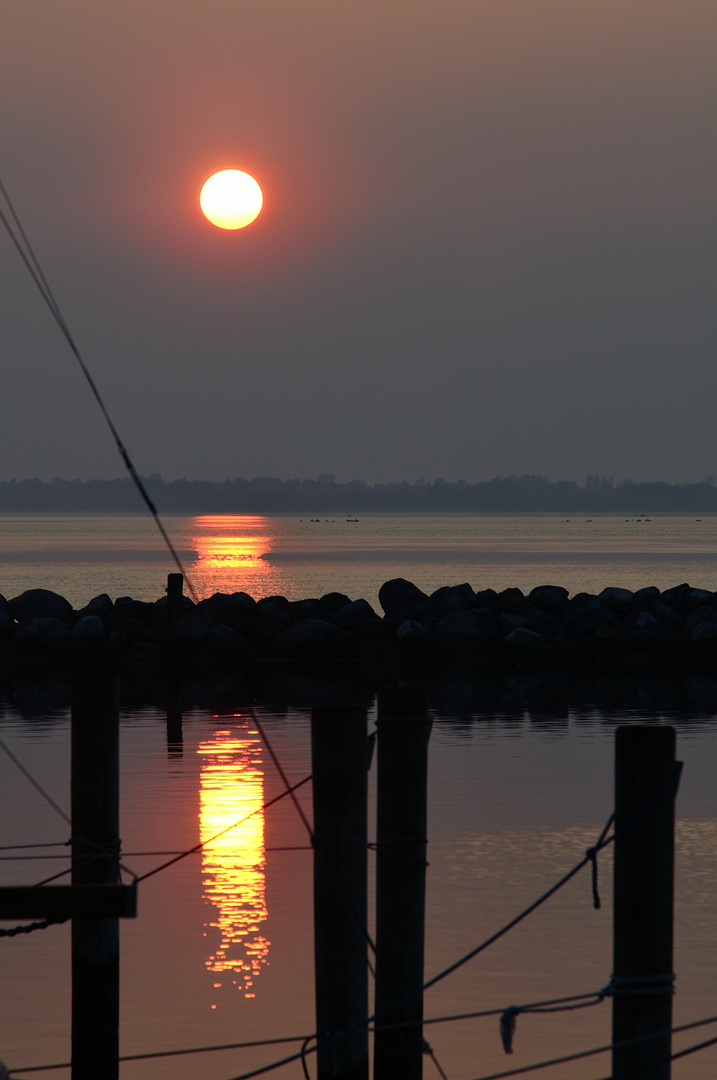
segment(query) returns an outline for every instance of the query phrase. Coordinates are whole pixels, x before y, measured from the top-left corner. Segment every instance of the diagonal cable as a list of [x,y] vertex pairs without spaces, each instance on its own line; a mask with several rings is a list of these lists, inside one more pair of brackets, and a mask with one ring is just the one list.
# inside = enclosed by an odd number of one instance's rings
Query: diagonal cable
[[7,746],[4,741],[0,738],[0,747],[39,793],[48,803],[63,819],[67,824],[71,826],[71,822],[70,818],[66,813],[43,788],[11,750]]
[[[113,438],[124,465],[155,523],[175,565],[185,578],[192,597],[197,603],[197,595],[178,554],[160,518],[156,507],[134,465],[114,423],[105,402],[72,334],[43,272],[38,259],[23,228],[4,184],[0,181],[0,190],[12,217],[12,222],[0,206],[0,219],[58,327],[79,365]],[[13,227],[14,220],[17,232]]]
[[281,793],[238,821],[233,823],[210,837],[155,868],[136,878],[137,882],[143,881],[198,851],[221,836],[235,828],[252,817],[268,808],[288,795],[293,796],[293,792],[311,780],[311,774],[286,791]]

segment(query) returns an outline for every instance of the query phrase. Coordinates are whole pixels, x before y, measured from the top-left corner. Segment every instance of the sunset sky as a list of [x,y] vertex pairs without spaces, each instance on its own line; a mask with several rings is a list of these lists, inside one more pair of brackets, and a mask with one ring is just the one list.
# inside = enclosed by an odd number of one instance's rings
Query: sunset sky
[[[0,21],[0,173],[54,289],[57,299],[141,474],[194,478],[335,476],[342,480],[479,479],[524,472],[583,481],[588,473],[643,479],[698,480],[717,472],[717,4],[712,0],[370,0],[355,5],[323,0],[5,0]],[[7,238],[0,234],[0,478],[118,477],[123,467],[82,376]],[[227,167],[250,172],[264,189],[264,210],[253,224],[235,232],[219,231],[199,214],[198,193],[210,173]]]

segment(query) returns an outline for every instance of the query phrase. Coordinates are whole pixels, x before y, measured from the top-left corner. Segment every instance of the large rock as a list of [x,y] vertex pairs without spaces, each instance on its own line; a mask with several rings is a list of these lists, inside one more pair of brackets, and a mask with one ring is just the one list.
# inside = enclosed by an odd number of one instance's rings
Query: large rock
[[640,589],[633,593],[631,601],[633,608],[648,608],[653,603],[659,600],[660,594],[660,590],[656,587],[652,586],[648,586]]
[[[154,603],[136,600],[128,596],[124,596],[116,599],[114,606],[115,614],[121,619],[128,618],[143,619],[148,625],[152,618],[152,614],[155,606]],[[162,598],[166,602],[166,598]]]
[[561,586],[547,585],[535,587],[529,594],[528,600],[537,607],[551,615],[556,616],[560,615],[568,599],[568,590]]
[[323,614],[324,619],[345,630],[352,631],[360,631],[362,627],[367,621],[376,617],[376,613],[366,600],[361,599],[343,606],[333,611]]
[[69,634],[69,628],[67,622],[54,617],[36,617],[22,621],[15,629],[14,637],[16,641],[26,643],[40,642],[50,635],[55,634]]
[[455,610],[444,614],[438,624],[436,631],[437,646],[441,654],[447,657],[477,657],[492,654],[501,638],[500,632],[494,625],[471,611]]
[[102,619],[96,615],[86,615],[75,624],[71,631],[72,634],[81,640],[91,644],[96,643],[98,644],[105,640],[106,634],[105,627]]
[[405,620],[398,628],[396,634],[397,642],[412,656],[422,657],[430,653],[433,647],[433,636],[427,628],[415,620]]
[[324,595],[318,600],[316,609],[318,613],[319,618],[324,614],[337,611],[342,608],[352,603],[351,599],[346,595],[335,591]]
[[384,583],[379,590],[379,600],[387,617],[400,619],[404,621],[413,617],[416,606],[426,602],[429,598],[416,585],[402,578],[396,578]]
[[615,620],[616,616],[614,611],[596,597],[586,593],[580,593],[567,602],[561,614],[564,622],[577,636],[583,637],[594,633],[600,627],[608,625]]
[[630,610],[633,597],[633,593],[626,589],[615,587],[607,587],[601,591],[598,598],[620,615],[623,615]]
[[350,656],[357,651],[359,641],[358,637],[328,622],[318,619],[306,619],[276,635],[273,641],[273,652],[279,656],[295,659],[322,659],[328,657]]
[[507,588],[497,595],[496,600],[496,605],[499,610],[508,614],[515,615],[519,615],[525,602],[525,598],[523,592],[517,588]]
[[468,610],[476,607],[476,595],[469,582],[457,585],[448,587],[442,596],[440,604],[440,609],[443,613],[455,610]]
[[684,625],[684,631],[690,638],[695,629],[702,624],[717,624],[717,609],[705,606],[698,606],[690,615],[687,619]]
[[66,622],[70,621],[73,611],[71,604],[62,596],[49,590],[41,589],[35,589],[26,591],[9,601],[7,607],[14,619],[21,622],[39,618],[57,619]]
[[546,657],[550,654],[550,646],[545,637],[524,627],[518,627],[509,633],[506,637],[503,644],[507,656],[518,659],[540,659]]
[[12,639],[15,624],[10,614],[6,608],[0,607],[0,642],[4,642]]
[[568,634],[568,629],[560,619],[552,615],[526,600],[521,612],[524,627],[551,642]]
[[709,656],[713,656],[717,655],[717,624],[710,622],[700,622],[692,631],[689,637],[690,644],[694,652],[700,655]]

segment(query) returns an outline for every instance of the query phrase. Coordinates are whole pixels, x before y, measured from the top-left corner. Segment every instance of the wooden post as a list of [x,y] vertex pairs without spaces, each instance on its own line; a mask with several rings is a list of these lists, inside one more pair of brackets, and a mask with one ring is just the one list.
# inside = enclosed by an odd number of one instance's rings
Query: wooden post
[[[672,1018],[674,830],[675,791],[670,794],[615,840],[614,875],[613,1043],[661,1032],[669,1032],[613,1051],[613,1075],[639,1071],[640,1080],[669,1080]],[[632,725],[616,729],[615,786],[615,827],[616,833],[660,799],[676,780],[675,729],[670,727]]]
[[[73,685],[71,712],[71,802],[73,846],[72,885],[116,883],[119,879],[119,738],[117,676],[116,671],[97,667],[79,671]],[[117,918],[72,918],[72,1080],[117,1080],[119,1072],[119,925]]]
[[[367,912],[367,711],[362,707],[313,707],[312,711],[312,757],[314,828],[314,909],[316,997],[316,1028],[319,1038],[365,1023],[368,1015]],[[318,1051],[318,1079],[368,1080],[368,1031],[360,1030]]]
[[[426,798],[428,743],[431,726],[423,690],[399,687],[378,693],[378,794],[377,801],[376,924],[377,944],[375,1010],[377,1015],[374,1048],[374,1080],[421,1080],[423,1057],[422,1029],[423,1001],[421,990],[423,979],[427,823]],[[381,1026],[410,1021],[412,1026],[382,1033]]]
[[182,611],[183,574],[179,573],[169,573],[167,581],[167,679],[166,698],[167,720],[167,739],[169,748],[173,751],[181,751],[183,742],[181,684],[181,663],[179,655],[178,629]]

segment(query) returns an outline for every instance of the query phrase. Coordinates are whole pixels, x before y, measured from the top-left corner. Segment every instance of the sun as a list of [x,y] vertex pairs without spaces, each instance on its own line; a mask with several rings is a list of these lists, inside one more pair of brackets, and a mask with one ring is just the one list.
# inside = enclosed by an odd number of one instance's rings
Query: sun
[[199,199],[202,212],[211,223],[220,228],[230,230],[243,228],[255,220],[262,208],[263,198],[261,188],[255,179],[245,172],[233,169],[227,169],[213,174],[203,185]]

